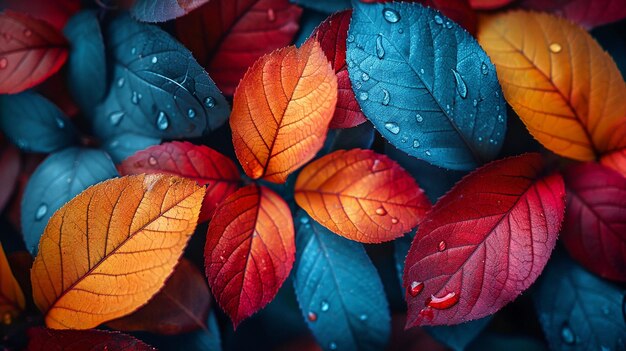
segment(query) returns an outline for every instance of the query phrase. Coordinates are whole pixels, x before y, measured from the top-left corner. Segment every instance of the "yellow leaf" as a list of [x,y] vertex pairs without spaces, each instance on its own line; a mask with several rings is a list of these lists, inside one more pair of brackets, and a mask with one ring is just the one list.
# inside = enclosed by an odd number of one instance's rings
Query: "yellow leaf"
[[57,329],[87,329],[95,327],[104,322],[127,315],[143,305],[160,290],[177,263],[196,225],[205,190],[194,181],[173,176],[159,175],[139,175],[114,179],[92,186],[67,203],[52,216],[40,241],[39,253],[34,262],[31,274],[35,304],[44,312],[46,326]]
[[1,322],[5,324],[10,324],[13,318],[20,314],[20,312],[25,308],[25,298],[21,289],[13,274],[2,246],[0,244],[0,314]]

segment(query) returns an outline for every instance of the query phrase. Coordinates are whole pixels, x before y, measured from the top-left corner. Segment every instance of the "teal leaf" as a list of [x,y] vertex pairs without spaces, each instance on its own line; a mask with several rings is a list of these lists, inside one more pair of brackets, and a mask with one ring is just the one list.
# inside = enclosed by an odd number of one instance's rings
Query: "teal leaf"
[[347,41],[347,63],[353,90],[364,113],[386,139],[403,152],[438,166],[458,170],[470,170],[495,158],[499,151],[505,135],[506,125],[506,107],[493,64],[474,38],[466,31],[439,12],[414,3],[365,4],[356,1]]
[[102,147],[110,156],[115,164],[118,164],[130,156],[141,150],[143,150],[151,146],[156,145],[161,143],[161,139],[132,133],[122,133],[124,134],[119,134],[112,137],[105,142]]

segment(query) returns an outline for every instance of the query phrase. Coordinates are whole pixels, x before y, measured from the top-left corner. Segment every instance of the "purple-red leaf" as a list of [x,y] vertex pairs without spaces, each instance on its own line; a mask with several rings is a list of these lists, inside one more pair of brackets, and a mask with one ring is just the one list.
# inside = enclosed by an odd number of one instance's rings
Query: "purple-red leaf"
[[527,154],[493,162],[475,171],[461,180],[452,190],[441,198],[421,224],[407,256],[403,281],[407,291],[408,315],[407,326],[457,324],[492,314],[514,299],[532,284],[543,269],[554,247],[564,214],[565,202],[565,192],[562,177],[558,174],[543,176],[543,164],[539,154]]
[[56,330],[37,327],[28,330],[29,341],[26,350],[29,351],[85,351],[108,350],[141,351],[155,351],[157,350],[138,340],[131,336],[116,332],[112,332],[97,330]]
[[544,0],[522,0],[521,6],[533,10],[550,12],[568,19],[588,29],[620,20],[626,17],[626,3],[622,0],[552,0],[548,1]]
[[563,242],[572,256],[587,268],[597,274],[605,278],[621,281],[626,281],[626,178],[606,167],[593,163],[588,163],[569,168],[564,175],[567,192],[567,208],[562,235]]

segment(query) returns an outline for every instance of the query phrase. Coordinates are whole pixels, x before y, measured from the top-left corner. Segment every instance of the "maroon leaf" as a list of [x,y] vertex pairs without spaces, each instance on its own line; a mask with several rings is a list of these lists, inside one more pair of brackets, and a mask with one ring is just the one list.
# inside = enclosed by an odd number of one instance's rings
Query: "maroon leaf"
[[45,21],[58,30],[61,31],[70,17],[80,10],[80,0],[75,0],[3,0],[4,9],[12,10],[18,12],[27,13],[34,17]]
[[0,213],[2,211],[9,200],[14,191],[20,169],[20,155],[18,150],[10,144],[0,139]]
[[543,0],[523,0],[520,5],[526,8],[541,11],[551,12],[568,19],[588,29],[620,20],[626,17],[626,5],[624,0],[553,0],[549,1]]
[[267,188],[254,185],[250,185],[240,189],[225,200],[218,208],[209,225],[205,248],[205,260],[206,274],[215,299],[231,318],[235,327],[243,320],[262,308],[272,300],[291,271],[295,257],[294,225],[289,207],[281,197]]
[[25,15],[10,11],[0,13],[0,57],[0,93],[18,93],[40,83],[60,69],[68,57],[68,44],[64,37],[54,28],[46,22]]
[[567,207],[562,236],[565,245],[572,256],[590,270],[599,275],[606,278],[621,281],[626,281],[626,178],[606,167],[593,163],[588,163],[569,168],[565,173],[564,177],[567,190]]
[[112,332],[96,330],[56,330],[39,327],[27,330],[29,339],[26,351],[88,351],[111,350],[140,351],[155,351],[155,349],[138,340],[131,336],[116,332]]
[[248,69],[258,58],[279,48],[289,45],[299,28],[298,23],[302,10],[287,0],[213,0],[176,22],[176,30],[179,40],[190,49],[199,63],[205,67],[219,88],[227,95],[232,95],[240,80]]
[[189,332],[199,329],[203,329],[208,332],[206,324],[211,301],[209,290],[203,275],[193,264],[186,259],[182,259],[174,272],[165,284],[164,288],[151,299],[149,303],[128,316],[106,323],[109,327],[124,331],[146,331],[168,335],[172,335]]
[[492,10],[500,8],[508,5],[514,2],[516,0],[469,0],[469,2],[472,8],[479,10]]
[[408,316],[407,326],[455,324],[483,317],[492,314],[514,299],[532,284],[543,269],[554,247],[564,214],[565,194],[562,177],[558,174],[542,176],[543,165],[539,154],[527,154],[493,162],[475,171],[461,180],[452,190],[441,198],[421,224],[407,256],[403,280],[407,290]]
[[119,165],[120,175],[165,173],[193,179],[200,185],[206,185],[207,189],[199,219],[200,222],[209,220],[217,207],[225,198],[237,190],[241,181],[240,173],[233,161],[216,151],[205,146],[195,145],[188,142],[171,142],[153,146],[138,152],[125,160]]

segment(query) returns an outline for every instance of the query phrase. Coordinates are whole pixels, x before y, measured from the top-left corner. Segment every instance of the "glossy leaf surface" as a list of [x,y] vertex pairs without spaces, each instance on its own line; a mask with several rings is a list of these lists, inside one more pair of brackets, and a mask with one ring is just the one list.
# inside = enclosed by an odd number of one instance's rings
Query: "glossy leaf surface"
[[71,200],[52,216],[40,241],[39,253],[35,259],[31,273],[34,300],[39,309],[44,313],[46,326],[55,329],[89,329],[132,312],[144,304],[161,289],[177,263],[196,225],[205,189],[197,186],[193,181],[165,175],[138,175],[109,180],[89,188]]
[[209,0],[162,0],[158,1],[148,0],[136,0],[130,10],[131,14],[140,21],[145,22],[163,22],[186,15],[188,13],[201,6]]
[[493,162],[475,171],[461,180],[454,188],[440,199],[420,225],[407,257],[403,280],[409,312],[407,326],[456,324],[487,316],[494,313],[515,298],[532,284],[541,272],[554,248],[563,217],[565,205],[565,192],[562,177],[557,174],[543,176],[543,164],[539,154],[526,154]]

